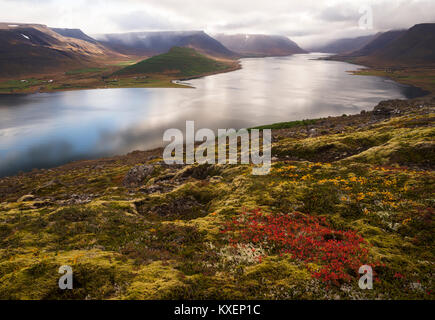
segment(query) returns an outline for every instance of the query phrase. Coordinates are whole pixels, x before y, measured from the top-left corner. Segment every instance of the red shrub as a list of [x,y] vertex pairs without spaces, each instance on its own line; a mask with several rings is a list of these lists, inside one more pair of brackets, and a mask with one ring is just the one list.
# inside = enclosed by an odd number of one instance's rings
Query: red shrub
[[289,253],[294,258],[307,264],[311,262],[320,266],[318,270],[310,269],[313,276],[327,282],[337,283],[351,280],[351,274],[358,275],[358,270],[360,266],[368,263],[368,250],[360,245],[365,243],[364,239],[354,231],[332,230],[325,219],[304,215],[298,212],[284,215],[267,215],[256,209],[254,212],[245,213],[228,223],[222,233],[234,232],[235,238],[229,240],[232,244],[249,242],[256,243],[261,243],[263,247],[277,253]]

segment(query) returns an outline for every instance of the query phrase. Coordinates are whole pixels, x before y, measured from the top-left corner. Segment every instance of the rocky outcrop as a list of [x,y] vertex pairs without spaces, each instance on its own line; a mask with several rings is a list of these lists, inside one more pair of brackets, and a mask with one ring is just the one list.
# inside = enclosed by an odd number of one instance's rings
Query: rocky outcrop
[[148,178],[149,178],[154,171],[154,166],[146,164],[147,165],[142,165],[136,166],[129,170],[125,177],[124,176],[123,185],[126,187],[138,187]]

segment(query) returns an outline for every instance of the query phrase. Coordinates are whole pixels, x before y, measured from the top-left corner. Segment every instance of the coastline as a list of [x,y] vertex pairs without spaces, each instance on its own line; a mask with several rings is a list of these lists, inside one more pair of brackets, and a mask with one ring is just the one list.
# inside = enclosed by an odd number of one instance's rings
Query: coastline
[[347,71],[352,75],[367,76],[374,76],[383,77],[398,83],[420,89],[426,93],[424,95],[435,95],[435,65],[400,65],[396,66],[367,63],[364,62],[335,55],[327,57],[319,58],[319,60],[334,61],[344,62],[363,67],[356,70]]

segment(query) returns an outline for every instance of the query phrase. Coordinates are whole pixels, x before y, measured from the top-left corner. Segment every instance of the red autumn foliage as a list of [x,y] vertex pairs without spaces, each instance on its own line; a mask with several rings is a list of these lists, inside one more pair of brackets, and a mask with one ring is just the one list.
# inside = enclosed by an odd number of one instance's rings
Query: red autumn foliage
[[[352,278],[351,274],[358,275],[359,267],[368,263],[368,250],[360,245],[367,243],[354,231],[333,230],[323,218],[308,216],[298,212],[290,214],[272,215],[267,215],[258,210],[251,212],[245,212],[228,223],[222,233],[234,232],[234,238],[229,241],[234,245],[241,243],[257,243],[276,253],[289,254],[294,258],[305,263],[315,277],[329,283],[349,282]],[[314,263],[321,267],[316,270],[309,268],[308,263]]]

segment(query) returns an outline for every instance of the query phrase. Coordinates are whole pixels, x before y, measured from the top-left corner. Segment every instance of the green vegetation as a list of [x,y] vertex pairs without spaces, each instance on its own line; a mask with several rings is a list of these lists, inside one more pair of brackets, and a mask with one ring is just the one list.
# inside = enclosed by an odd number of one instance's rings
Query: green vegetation
[[[320,119],[276,131],[279,135],[273,143],[273,155],[276,159],[269,175],[253,176],[250,165],[203,165],[169,166],[160,161],[161,151],[135,152],[119,157],[78,162],[50,170],[41,170],[0,179],[0,299],[261,299],[433,299],[434,285],[433,280],[435,215],[434,100],[427,99],[412,101],[391,101],[370,112],[352,116]],[[295,247],[286,247],[287,238],[302,242],[314,226],[319,233],[312,239],[322,247],[305,246],[320,258],[329,241],[338,245],[342,235],[355,235],[365,243],[353,242],[349,248],[362,253],[359,258],[374,266],[376,277],[373,290],[360,290],[358,286],[359,273],[351,268],[341,269],[340,277],[335,280],[331,272],[316,278],[317,271],[336,261],[309,261],[309,250],[298,256]],[[235,220],[240,227],[256,208],[264,213],[253,221],[286,221],[303,231],[300,237],[277,237],[272,243],[267,239],[244,238],[233,228],[226,227]],[[71,265],[74,273],[74,290],[58,290],[60,265]],[[129,185],[130,169],[145,164],[153,168],[137,184]],[[275,228],[266,224],[269,234]],[[258,231],[264,226],[255,224]]]
[[128,61],[123,61],[104,67],[98,67],[78,69],[67,71],[62,75],[57,75],[54,79],[44,78],[40,79],[12,80],[0,83],[0,93],[7,94],[15,93],[48,92],[64,90],[74,90],[108,88],[188,88],[190,87],[174,83],[173,80],[198,76],[203,76],[220,72],[234,70],[240,67],[237,62],[222,62],[214,60],[198,53],[194,49],[174,47],[168,53],[156,56],[138,63],[132,60]]
[[155,56],[115,72],[115,75],[148,74],[166,74],[178,77],[189,77],[203,75],[205,74],[219,72],[229,68],[228,64],[214,60],[196,52],[194,49],[181,47],[174,47],[167,53]]
[[106,68],[86,68],[82,69],[77,69],[65,72],[66,75],[86,74],[87,73],[94,73],[106,71],[109,70]]
[[138,62],[139,61],[133,60],[127,60],[129,61],[124,61],[118,62],[112,65],[115,66],[124,67],[132,65]]
[[317,121],[317,119],[308,119],[306,120],[301,120],[286,122],[282,122],[269,125],[265,125],[256,127],[253,129],[287,129],[292,128],[298,126],[305,126],[315,124]]
[[4,81],[5,82],[0,82],[0,93],[14,93],[28,90],[33,87],[40,85],[41,85],[44,81],[33,78],[29,78],[31,79],[12,80]]

